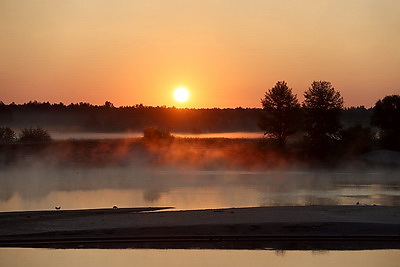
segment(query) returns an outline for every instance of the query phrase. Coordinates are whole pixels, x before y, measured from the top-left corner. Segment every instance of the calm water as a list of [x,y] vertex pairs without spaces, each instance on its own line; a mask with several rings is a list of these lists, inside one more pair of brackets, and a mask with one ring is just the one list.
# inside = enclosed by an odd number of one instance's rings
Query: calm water
[[357,266],[370,267],[374,266],[385,267],[398,267],[400,260],[400,250],[347,251],[282,251],[260,250],[152,250],[140,249],[132,250],[128,249],[122,250],[102,250],[94,249],[76,250],[30,249],[0,248],[0,263],[2,267],[21,266],[30,266],[34,267],[43,266],[81,266],[85,267],[90,266],[116,266],[120,267],[129,266],[159,266],[170,267],[189,266],[193,267],[200,266],[215,267],[228,266],[232,267],[237,266],[286,266],[291,267],[296,266],[315,267],[313,266],[336,267]]
[[0,171],[0,211],[23,210],[41,210],[52,209],[56,206],[60,206],[64,209],[72,209],[110,207],[114,205],[121,207],[160,206],[172,206],[178,209],[193,209],[231,207],[293,205],[352,205],[356,203],[371,205],[400,205],[400,171],[377,170],[373,171],[279,171],[257,172],[225,171],[183,171],[161,170],[145,170],[131,166],[127,167],[106,168],[58,169],[37,165],[27,168],[14,168]]

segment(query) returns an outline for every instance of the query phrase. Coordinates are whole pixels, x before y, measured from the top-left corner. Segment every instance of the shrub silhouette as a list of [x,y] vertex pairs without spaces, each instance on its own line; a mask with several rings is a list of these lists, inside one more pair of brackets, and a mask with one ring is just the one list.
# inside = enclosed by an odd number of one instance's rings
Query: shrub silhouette
[[14,131],[11,128],[7,127],[0,127],[0,144],[9,144],[14,142],[15,140],[16,142],[16,135]]
[[43,129],[39,127],[34,128],[30,127],[31,128],[26,128],[22,129],[21,133],[20,133],[18,141],[22,143],[42,143],[49,142],[51,141],[51,137],[47,130]]
[[169,140],[173,138],[173,136],[168,129],[164,129],[155,127],[148,127],[143,130],[143,138],[146,140]]

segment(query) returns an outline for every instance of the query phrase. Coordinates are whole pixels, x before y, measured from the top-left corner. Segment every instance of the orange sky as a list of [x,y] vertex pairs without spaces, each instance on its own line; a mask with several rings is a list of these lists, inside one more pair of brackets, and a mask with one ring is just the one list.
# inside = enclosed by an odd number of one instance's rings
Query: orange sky
[[[262,0],[204,0],[200,1],[180,0],[155,1],[151,0],[85,0],[67,0],[63,1],[47,0],[0,0],[0,101],[22,103],[32,100],[69,103],[84,102],[100,104],[110,100],[115,106],[140,104],[155,106],[199,107],[261,107],[260,101],[266,90],[274,86],[277,80],[285,80],[302,101],[302,94],[314,80],[328,80],[343,94],[346,106],[364,105],[370,108],[378,99],[390,94],[400,94],[400,0],[304,0],[300,1]],[[173,89],[184,86],[190,90],[191,99],[181,105],[173,99]]]

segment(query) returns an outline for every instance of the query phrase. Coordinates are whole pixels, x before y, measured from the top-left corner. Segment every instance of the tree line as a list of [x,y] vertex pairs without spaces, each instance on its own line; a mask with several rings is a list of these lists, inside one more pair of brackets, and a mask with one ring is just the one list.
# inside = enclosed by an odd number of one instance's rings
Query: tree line
[[7,105],[0,102],[0,125],[8,126],[16,128],[20,128],[29,125],[46,127],[52,129],[66,131],[107,132],[141,131],[148,127],[156,127],[168,129],[173,132],[201,133],[214,132],[258,131],[257,124],[261,111],[259,108],[239,108],[184,109],[172,107],[159,106],[155,107],[141,105],[116,107],[111,103],[106,101],[104,105],[92,105],[84,102],[66,105],[62,103],[54,104],[33,101],[25,104],[18,104],[12,103]]
[[[29,126],[39,126],[58,131],[106,132],[124,132],[128,131],[139,132],[148,127],[155,127],[163,129],[168,129],[172,132],[199,133],[220,132],[231,132],[244,131],[253,132],[260,131],[258,123],[264,112],[261,108],[234,108],[186,109],[161,106],[157,107],[145,106],[141,104],[131,106],[115,107],[111,102],[107,102],[103,105],[94,105],[84,102],[66,105],[62,103],[51,104],[47,102],[32,101],[24,104],[5,104],[0,101],[0,126],[6,126],[19,129]],[[357,124],[369,127],[372,110],[362,107],[345,108],[341,114],[341,121],[345,128]]]
[[357,152],[364,152],[370,147],[372,142],[378,142],[381,147],[400,151],[400,95],[385,96],[382,100],[378,100],[372,110],[370,125],[376,128],[376,133],[370,127],[356,124],[344,129],[341,118],[344,107],[344,100],[340,93],[327,81],[314,81],[304,94],[304,100],[301,104],[285,81],[278,81],[275,86],[267,91],[261,101],[264,113],[258,124],[266,136],[274,140],[280,149],[284,149],[289,137],[299,132],[303,133],[303,146],[312,156],[323,158],[335,152],[340,145],[348,145],[353,146],[358,143]]

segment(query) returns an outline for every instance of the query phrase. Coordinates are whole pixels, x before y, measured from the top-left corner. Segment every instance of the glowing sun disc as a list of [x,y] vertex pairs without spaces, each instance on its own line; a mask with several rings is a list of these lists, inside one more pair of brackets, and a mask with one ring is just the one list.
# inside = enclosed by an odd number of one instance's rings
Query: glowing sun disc
[[185,88],[179,88],[174,91],[174,97],[177,101],[182,102],[187,101],[189,97],[189,93],[187,89]]

